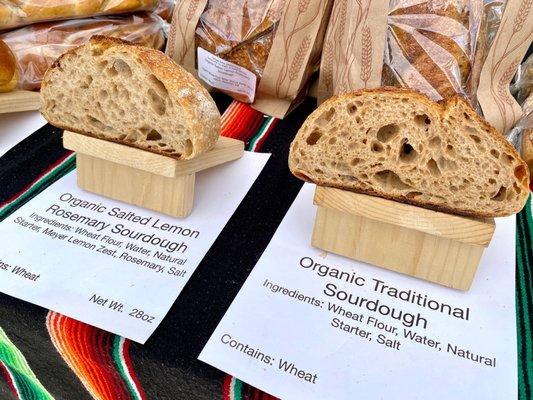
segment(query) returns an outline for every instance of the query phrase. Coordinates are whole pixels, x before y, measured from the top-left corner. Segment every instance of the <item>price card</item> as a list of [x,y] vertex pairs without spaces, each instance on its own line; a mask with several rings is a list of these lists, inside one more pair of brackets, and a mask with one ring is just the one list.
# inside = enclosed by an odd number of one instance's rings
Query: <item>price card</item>
[[186,219],[178,219],[85,192],[76,186],[76,172],[68,174],[0,223],[0,291],[142,343],[146,341],[160,323],[200,262],[242,200],[268,160],[269,155],[246,152],[241,159],[197,174],[194,212]]
[[301,399],[511,399],[516,397],[517,387],[515,304],[515,217],[497,219],[496,231],[491,244],[486,251],[471,290],[466,293],[451,289],[321,251],[310,246],[315,210],[313,203],[313,186],[306,184],[285,217],[269,245],[200,355],[200,359],[250,384],[284,400]]

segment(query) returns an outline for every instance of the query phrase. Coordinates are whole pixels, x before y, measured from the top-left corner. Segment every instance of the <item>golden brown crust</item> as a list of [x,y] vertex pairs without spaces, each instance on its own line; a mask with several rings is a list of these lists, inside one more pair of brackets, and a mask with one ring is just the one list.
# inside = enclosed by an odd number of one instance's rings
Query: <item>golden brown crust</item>
[[[45,93],[50,82],[50,78],[56,70],[61,68],[61,63],[70,56],[75,54],[82,47],[89,45],[93,51],[99,51],[104,52],[109,49],[118,52],[125,52],[135,55],[139,61],[149,68],[153,75],[163,82],[169,93],[174,96],[173,100],[182,108],[183,112],[188,114],[188,121],[190,125],[190,129],[194,136],[194,144],[193,151],[188,157],[174,156],[154,148],[147,149],[125,141],[112,140],[84,130],[79,127],[55,122],[56,126],[63,129],[127,145],[167,156],[178,158],[191,158],[212,148],[215,144],[219,137],[220,115],[214,103],[206,89],[190,74],[162,52],[133,44],[117,38],[101,36],[93,36],[87,44],[68,51],[56,60],[54,64],[46,73],[43,81],[41,94]],[[186,88],[186,94],[177,96],[178,91],[183,92]]]
[[11,91],[17,84],[17,73],[15,57],[9,47],[0,39],[0,92],[4,92]]
[[154,9],[158,5],[158,0],[117,0],[113,1],[99,0],[12,0],[9,2],[0,4],[0,30],[9,29],[19,26],[53,20],[61,20],[73,18],[88,17],[98,15],[105,15]]
[[[434,102],[424,94],[409,89],[390,87],[383,87],[379,88],[359,90],[355,92],[333,96],[327,100],[309,116],[302,126],[301,131],[305,129],[306,125],[324,110],[334,107],[339,100],[354,98],[365,93],[399,93],[436,110],[442,116],[456,107],[461,107],[475,123],[480,124],[494,140],[498,142],[504,150],[519,162],[520,176],[517,176],[524,191],[528,193],[529,176],[526,165],[516,150],[501,134],[474,111],[466,100],[458,96],[439,102]],[[445,204],[438,204],[434,202],[417,200],[415,197],[411,199],[403,196],[390,195],[383,191],[372,188],[366,189],[356,189],[344,186],[331,180],[308,176],[306,171],[298,169],[293,158],[293,149],[298,137],[298,133],[291,145],[289,160],[289,167],[292,173],[298,178],[318,185],[338,188],[389,199],[439,211],[464,215],[474,217],[492,217],[510,215],[506,213],[494,213],[489,211],[479,210],[475,211],[450,207]]]

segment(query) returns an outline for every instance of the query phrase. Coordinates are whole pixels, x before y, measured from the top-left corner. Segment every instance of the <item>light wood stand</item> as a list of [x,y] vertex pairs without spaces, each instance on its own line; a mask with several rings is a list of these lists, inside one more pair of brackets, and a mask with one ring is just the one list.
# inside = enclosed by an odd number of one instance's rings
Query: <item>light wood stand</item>
[[494,219],[477,219],[443,213],[380,198],[337,189],[317,186],[314,201],[318,207],[312,240],[312,245],[320,249],[450,287],[462,290],[469,290],[483,252],[490,242],[495,228]]
[[31,91],[21,90],[15,90],[15,91],[4,93],[0,93],[0,114],[5,113],[20,112],[25,111],[38,110],[40,107],[40,93]]
[[191,160],[180,160],[120,144],[106,141],[71,132],[65,131],[63,137],[63,147],[77,152],[77,173],[78,185],[84,190],[177,217],[186,217],[192,213],[195,182],[195,173],[240,158],[244,151],[244,142],[221,136],[213,149]]

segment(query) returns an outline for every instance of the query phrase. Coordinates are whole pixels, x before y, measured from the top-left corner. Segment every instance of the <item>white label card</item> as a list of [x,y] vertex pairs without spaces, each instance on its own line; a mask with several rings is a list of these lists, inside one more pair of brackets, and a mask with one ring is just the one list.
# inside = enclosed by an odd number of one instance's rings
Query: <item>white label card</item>
[[250,71],[240,66],[225,60],[207,51],[200,47],[197,48],[198,76],[211,86],[220,90],[228,93],[242,101],[248,103],[253,103],[255,97],[256,85],[256,75]]
[[246,152],[241,159],[197,173],[194,212],[186,219],[178,219],[86,192],[76,186],[76,172],[69,173],[4,220],[0,227],[0,291],[139,342],[144,343],[158,326],[189,279],[258,176],[270,155]]
[[310,245],[315,209],[312,205],[314,186],[306,184],[291,207],[270,243],[200,355],[199,359],[283,400],[302,399],[489,399],[516,399],[517,375],[515,309],[515,217],[497,219],[497,228],[491,244],[486,250],[471,290],[467,292],[458,291],[318,250]]

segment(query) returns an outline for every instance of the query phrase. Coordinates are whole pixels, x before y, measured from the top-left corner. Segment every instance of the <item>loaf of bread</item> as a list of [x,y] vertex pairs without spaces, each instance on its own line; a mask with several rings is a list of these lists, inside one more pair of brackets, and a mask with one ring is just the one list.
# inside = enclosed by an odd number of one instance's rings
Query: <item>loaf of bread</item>
[[0,39],[0,93],[4,92],[8,92],[12,90],[17,86],[18,82],[18,74],[16,66],[16,61],[14,56],[12,52],[8,46]]
[[[86,43],[92,35],[97,34],[119,38],[145,46],[161,50],[164,44],[164,23],[156,16],[142,12],[125,16],[118,16],[98,17],[65,21],[40,23],[16,29],[0,35],[0,40],[4,41],[13,53],[18,73],[18,80],[10,87],[16,86],[20,89],[39,90],[45,72],[61,54],[70,49]],[[6,63],[6,58],[0,56],[0,66]]]
[[196,45],[216,55],[251,71],[259,78],[262,76],[272,43],[278,22],[281,16],[285,0],[209,0],[206,8],[200,18],[196,31]]
[[86,44],[63,54],[46,73],[41,90],[41,112],[48,121],[57,127],[180,159],[190,159],[212,148],[219,137],[220,115],[214,102],[208,93],[195,78],[160,51],[138,46],[113,38],[95,36]]
[[107,15],[146,10],[152,10],[157,6],[158,0],[50,0],[4,0],[0,2],[0,31],[34,23],[55,20],[60,20],[93,16],[100,15]]
[[529,196],[527,166],[504,137],[477,115],[467,102],[458,97],[438,104],[424,95],[405,89],[381,88],[339,95],[326,101],[309,116],[297,134],[290,148],[289,165],[293,174],[301,179],[323,185],[364,193],[441,211],[476,217],[491,217],[511,215],[521,210]]
[[390,2],[382,82],[384,86],[398,86],[411,88],[425,93],[433,100],[447,99],[459,94],[471,99],[473,92],[469,85],[474,58],[471,31],[479,29],[479,21],[474,18],[469,0],[436,1],[424,0],[415,3],[404,0],[394,0]]

